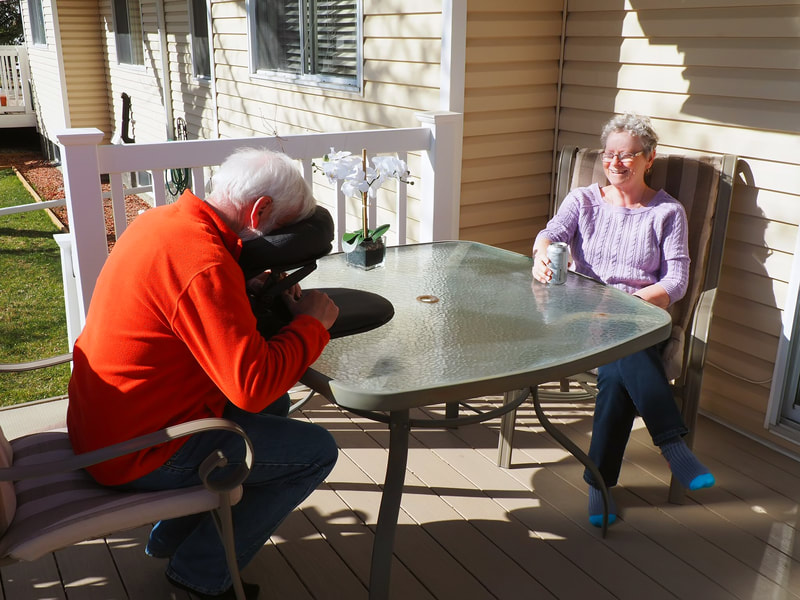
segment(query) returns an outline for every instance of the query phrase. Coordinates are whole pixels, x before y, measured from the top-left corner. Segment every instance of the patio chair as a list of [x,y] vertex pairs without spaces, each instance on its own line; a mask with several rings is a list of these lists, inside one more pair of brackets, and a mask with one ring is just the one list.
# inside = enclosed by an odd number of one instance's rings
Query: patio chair
[[[253,456],[252,446],[244,431],[232,421],[219,418],[207,418],[176,425],[98,450],[78,455],[74,455],[65,426],[39,431],[8,441],[0,428],[0,565],[35,560],[51,552],[87,540],[153,523],[159,520],[208,511],[212,514],[222,541],[238,599],[245,600],[234,550],[231,506],[240,500],[242,493],[241,484],[249,474]],[[120,491],[99,485],[84,469],[94,464],[172,440],[208,430],[225,430],[238,434],[246,447],[245,462],[225,478],[212,476],[215,470],[228,464],[225,457],[219,450],[206,458],[199,470],[203,485],[180,489],[149,492]],[[33,362],[0,365],[0,373],[18,372],[42,368],[70,361],[71,353]]]
[[[662,188],[683,203],[687,214],[689,226],[690,281],[685,297],[670,308],[673,321],[673,333],[665,351],[665,367],[671,381],[674,397],[681,407],[683,417],[690,432],[686,438],[688,445],[692,446],[707,346],[708,335],[722,263],[722,257],[732,195],[733,177],[737,159],[734,155],[705,156],[658,155],[648,178],[649,185],[656,189]],[[606,182],[602,161],[602,150],[581,149],[566,146],[560,153],[552,215],[570,190],[596,182]],[[542,397],[549,401],[587,399],[596,395],[595,380],[593,373],[582,373],[570,378],[583,388],[583,392],[569,392],[569,381],[561,381],[560,391],[547,393],[532,388],[536,413],[546,431],[589,468],[596,469],[584,452],[573,443],[549,421],[541,405]],[[511,445],[515,415],[509,412],[503,419],[497,464],[505,468],[510,467]],[[684,500],[685,491],[673,476],[670,487],[669,500],[679,504]],[[602,482],[602,478],[596,472],[596,480]]]

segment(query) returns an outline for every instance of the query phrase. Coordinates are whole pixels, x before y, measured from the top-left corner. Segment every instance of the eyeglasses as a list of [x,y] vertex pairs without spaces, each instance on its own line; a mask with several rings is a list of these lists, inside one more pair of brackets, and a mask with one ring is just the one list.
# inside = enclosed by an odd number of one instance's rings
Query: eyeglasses
[[629,153],[625,152],[621,153],[603,152],[602,157],[603,161],[609,163],[613,162],[615,156],[622,164],[628,165],[638,156],[644,153],[644,150],[634,153]]

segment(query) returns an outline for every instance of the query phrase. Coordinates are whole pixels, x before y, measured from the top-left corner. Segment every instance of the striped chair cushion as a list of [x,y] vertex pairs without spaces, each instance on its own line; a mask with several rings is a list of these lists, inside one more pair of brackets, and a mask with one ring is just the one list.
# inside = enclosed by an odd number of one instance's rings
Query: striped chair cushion
[[[152,492],[123,492],[100,486],[83,469],[40,478],[22,480],[15,483],[17,508],[14,518],[5,534],[0,539],[0,556],[16,560],[34,560],[50,552],[85,540],[99,537],[168,518],[211,510],[219,505],[219,496],[200,486],[190,488]],[[12,440],[15,467],[52,462],[73,456],[72,448],[65,429],[32,434]],[[232,502],[239,501],[241,493],[240,487]]]
[[[689,226],[688,241],[691,264],[689,284],[684,298],[670,307],[674,325],[671,342],[665,351],[665,368],[669,379],[675,379],[680,375],[683,362],[683,345],[684,333],[690,329],[694,308],[700,297],[702,284],[705,278],[706,264],[719,184],[719,174],[724,159],[720,156],[709,156],[689,157],[678,155],[657,155],[651,170],[646,179],[653,189],[663,189],[682,203],[686,211]],[[581,149],[577,153],[570,183],[570,189],[586,186],[597,181],[601,186],[607,184],[602,162],[602,150]]]

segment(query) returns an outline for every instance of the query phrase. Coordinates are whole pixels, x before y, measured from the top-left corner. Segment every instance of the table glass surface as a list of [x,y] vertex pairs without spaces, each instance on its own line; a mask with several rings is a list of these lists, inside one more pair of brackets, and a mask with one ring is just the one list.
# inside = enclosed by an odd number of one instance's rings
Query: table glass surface
[[[302,287],[343,287],[368,290],[384,296],[394,304],[395,316],[385,325],[373,331],[332,340],[311,368],[328,376],[336,402],[346,407],[374,410],[404,408],[506,391],[545,381],[575,373],[609,361],[600,359],[618,353],[620,345],[638,339],[642,348],[667,338],[671,325],[667,312],[614,288],[571,274],[565,285],[549,286],[532,281],[530,257],[474,242],[439,242],[387,248],[385,266],[367,272],[345,264],[344,254],[331,254],[319,261],[317,270],[301,283]],[[419,301],[421,296],[434,297],[436,302]],[[563,372],[566,365],[575,365],[576,370]],[[496,383],[507,387],[489,388]]]

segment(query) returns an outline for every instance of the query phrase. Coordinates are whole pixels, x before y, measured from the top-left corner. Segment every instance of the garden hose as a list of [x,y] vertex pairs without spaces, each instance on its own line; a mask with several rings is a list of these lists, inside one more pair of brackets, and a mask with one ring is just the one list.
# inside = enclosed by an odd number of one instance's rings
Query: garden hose
[[[167,191],[174,196],[178,196],[191,186],[191,173],[189,169],[183,169],[169,169],[167,173],[165,184]],[[187,140],[187,128],[185,120],[181,117],[176,118],[176,140]]]

